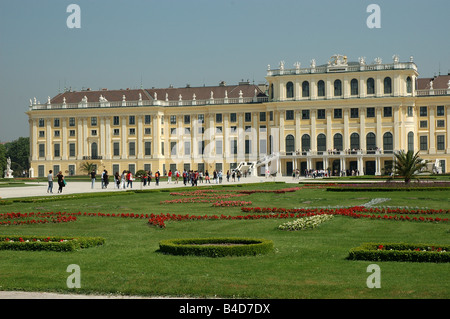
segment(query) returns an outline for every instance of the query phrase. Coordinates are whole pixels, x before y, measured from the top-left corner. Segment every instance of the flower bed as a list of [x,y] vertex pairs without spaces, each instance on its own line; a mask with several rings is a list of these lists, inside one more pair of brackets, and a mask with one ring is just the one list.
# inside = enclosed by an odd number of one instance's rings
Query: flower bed
[[333,184],[327,184],[326,191],[341,192],[345,192],[378,191],[386,192],[387,191],[438,191],[436,190],[445,191],[450,191],[450,183],[446,182],[412,182],[408,184],[401,182],[387,182],[385,183],[342,183],[331,185]]
[[331,219],[335,216],[331,215],[325,214],[323,215],[317,215],[308,217],[304,217],[290,222],[287,222],[279,226],[278,229],[282,230],[293,231],[303,230],[316,228],[317,227],[322,223]]
[[10,213],[0,213],[0,225],[15,225],[32,224],[53,223],[57,223],[72,222],[77,220],[76,215],[59,212],[48,212],[40,213],[42,212],[33,213],[35,212],[27,213],[12,212]]
[[211,257],[240,256],[253,256],[267,253],[273,250],[273,242],[268,240],[262,239],[238,238],[195,238],[193,239],[180,239],[164,240],[159,243],[160,249],[161,252],[175,255],[189,255]]
[[252,204],[252,202],[250,201],[219,201],[212,204],[213,207],[234,207],[247,206]]
[[[247,213],[278,213],[301,214],[307,214],[311,215],[322,214],[327,214],[338,215],[356,218],[365,218],[389,220],[410,221],[439,222],[448,222],[449,218],[431,217],[415,217],[406,216],[409,214],[422,214],[426,215],[433,214],[448,214],[450,210],[435,210],[431,209],[421,210],[423,209],[415,210],[388,208],[375,208],[360,206],[356,206],[354,207],[329,209],[325,208],[285,209],[287,208],[272,208],[268,207],[264,208],[254,207],[242,207],[241,210]],[[405,214],[405,216],[396,214]]]
[[434,263],[450,262],[450,245],[420,244],[394,243],[365,243],[360,246],[350,250],[347,259],[352,260],[384,261],[394,261],[417,262],[436,262]]
[[42,250],[51,251],[74,251],[78,249],[92,247],[104,244],[105,239],[98,237],[79,237],[43,236],[8,236],[2,235],[0,238],[0,250],[17,250],[38,251]]

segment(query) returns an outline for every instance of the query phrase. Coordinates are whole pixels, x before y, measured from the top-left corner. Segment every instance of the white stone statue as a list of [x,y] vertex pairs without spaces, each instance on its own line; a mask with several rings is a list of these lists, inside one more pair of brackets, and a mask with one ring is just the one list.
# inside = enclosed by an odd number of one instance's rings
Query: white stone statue
[[157,96],[157,92],[155,92],[155,96],[154,99],[157,100],[158,100]]
[[267,71],[270,71],[271,69],[270,63],[269,65],[268,63]]
[[301,63],[297,61],[298,62],[294,63],[294,68],[295,66],[296,70],[299,70],[301,65]]
[[399,56],[398,55],[394,55],[393,58],[394,63],[399,63]]
[[142,101],[142,95],[143,94],[139,93],[139,101]]
[[280,61],[280,70],[284,70],[285,61],[284,63],[284,61]]
[[63,104],[66,104],[66,97],[63,97]]
[[168,101],[168,93],[166,93],[165,96],[165,100]]
[[193,97],[194,102],[196,99],[196,94],[194,92]]
[[429,84],[430,86],[430,90],[433,90],[433,80],[431,80]]
[[310,64],[311,68],[315,68],[316,66],[316,60],[314,59],[311,60],[311,66]]
[[447,84],[448,86],[448,90],[450,90],[450,79]]
[[182,95],[180,93],[179,97],[179,101],[182,101]]
[[87,103],[88,100],[86,96],[85,95],[82,99],[83,104],[84,103]]
[[122,101],[125,102],[126,100],[126,96],[124,94],[123,97]]
[[211,91],[210,94],[210,99],[214,99],[213,96],[213,91]]
[[243,97],[243,93],[241,89],[239,93],[239,98],[242,98]]
[[363,57],[360,57],[359,60],[360,65],[366,65],[366,61],[364,60],[367,58]]
[[7,159],[7,167],[5,171],[5,178],[13,178],[13,173],[12,175],[13,171],[11,169],[11,160],[9,156]]
[[[225,98],[228,98],[228,94],[226,89],[225,92]],[[450,81],[449,82],[450,84]]]
[[28,100],[30,101],[30,106],[34,105],[33,104],[32,99]]
[[48,95],[47,104],[51,104],[51,99]]
[[35,96],[34,98],[34,104],[36,105],[37,104],[37,100]]
[[380,57],[376,57],[378,58],[375,58],[374,62],[379,65],[382,63],[382,59]]

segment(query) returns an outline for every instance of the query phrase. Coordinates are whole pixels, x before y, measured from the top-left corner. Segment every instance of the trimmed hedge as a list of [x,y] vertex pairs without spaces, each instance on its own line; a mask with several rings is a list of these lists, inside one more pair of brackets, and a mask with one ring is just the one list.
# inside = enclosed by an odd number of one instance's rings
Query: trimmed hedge
[[450,245],[420,244],[396,243],[365,243],[360,246],[350,250],[349,255],[346,259],[353,260],[382,261],[393,261],[416,262],[430,262],[441,263],[450,262]]
[[450,191],[450,187],[441,187],[437,186],[433,187],[394,187],[396,186],[388,187],[366,187],[363,186],[359,187],[327,187],[325,191],[340,192],[385,192],[404,191],[408,191],[406,192],[413,191]]
[[238,256],[253,256],[261,254],[265,254],[273,250],[273,241],[262,239],[240,238],[193,238],[191,239],[178,239],[164,240],[159,243],[160,249],[161,252],[175,255],[189,255],[211,257]]
[[79,237],[43,236],[10,236],[0,235],[0,250],[9,250],[46,251],[74,251],[78,249],[87,248],[97,246],[104,244],[105,239],[100,237]]

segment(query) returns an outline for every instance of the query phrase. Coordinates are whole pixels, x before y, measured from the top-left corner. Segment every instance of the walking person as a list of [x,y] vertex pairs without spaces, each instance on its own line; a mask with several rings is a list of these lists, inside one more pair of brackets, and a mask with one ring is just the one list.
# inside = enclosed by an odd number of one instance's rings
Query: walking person
[[175,184],[178,184],[178,179],[179,181],[180,174],[178,170],[176,170],[175,175]]
[[119,172],[116,172],[114,176],[115,184],[118,190],[119,188],[120,190],[120,177]]
[[152,171],[149,171],[148,174],[148,185],[149,187],[152,180]]
[[131,189],[132,188],[133,178],[133,173],[132,175],[131,171],[128,171],[126,176],[127,180],[127,189],[129,185]]
[[58,175],[57,176],[58,180],[58,184],[59,188],[58,189],[58,193],[62,193],[63,187],[65,186],[64,181],[64,177],[62,173],[62,171],[59,171]]
[[109,183],[109,176],[107,170],[104,170],[103,177],[103,184],[105,189],[106,189]]
[[168,185],[171,181],[172,177],[172,172],[173,171],[169,170],[168,175]]
[[47,177],[48,181],[48,186],[47,193],[54,193],[52,192],[53,186],[53,176],[52,172],[54,171],[50,170],[49,169],[49,173]]
[[206,182],[204,183],[210,183],[210,178],[208,170],[206,170],[205,174],[205,178]]
[[126,173],[125,169],[122,173],[121,178],[121,185],[124,190],[126,187]]
[[159,186],[159,180],[160,176],[159,169],[155,174],[155,178],[156,186]]
[[91,174],[90,172],[91,178],[91,189],[94,189],[96,174],[95,170],[92,170]]

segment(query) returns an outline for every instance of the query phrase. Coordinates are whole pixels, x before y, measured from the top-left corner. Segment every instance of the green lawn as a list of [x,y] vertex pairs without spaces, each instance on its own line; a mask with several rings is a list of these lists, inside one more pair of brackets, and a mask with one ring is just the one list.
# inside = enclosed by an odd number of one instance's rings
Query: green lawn
[[[381,220],[359,219],[337,216],[312,230],[289,232],[277,230],[277,226],[287,221],[282,219],[259,220],[212,220],[167,222],[164,229],[148,226],[147,219],[79,216],[77,221],[69,223],[10,226],[0,226],[0,234],[81,236],[100,236],[106,239],[105,245],[70,253],[50,252],[0,251],[0,290],[53,291],[70,293],[119,294],[154,296],[183,296],[204,297],[293,299],[300,298],[450,298],[449,264],[351,261],[346,260],[349,250],[365,242],[399,242],[449,244],[450,227],[448,223],[406,222]],[[47,211],[156,214],[164,213],[204,215],[243,215],[239,207],[212,208],[210,203],[159,204],[161,201],[182,198],[170,195],[170,191],[150,191],[108,196],[92,196],[54,201],[30,203],[16,202],[10,205],[0,206],[0,212],[43,212]],[[390,198],[378,206],[406,206],[450,209],[449,191],[378,192],[335,193],[316,188],[309,188],[290,193],[257,193],[227,200],[253,201],[251,207],[278,207],[291,208],[362,205],[374,198]],[[261,256],[215,258],[165,255],[157,251],[159,240],[192,237],[228,237],[265,238],[274,241],[275,251]],[[297,186],[298,184],[263,183],[238,187],[215,187],[224,190],[271,190]],[[381,267],[381,289],[371,289],[366,286],[367,266],[374,263]],[[66,281],[69,274],[66,270],[69,264],[78,264],[81,270],[81,289],[67,289]]]

